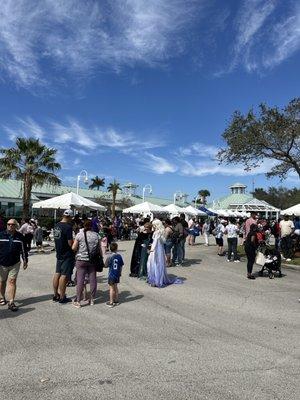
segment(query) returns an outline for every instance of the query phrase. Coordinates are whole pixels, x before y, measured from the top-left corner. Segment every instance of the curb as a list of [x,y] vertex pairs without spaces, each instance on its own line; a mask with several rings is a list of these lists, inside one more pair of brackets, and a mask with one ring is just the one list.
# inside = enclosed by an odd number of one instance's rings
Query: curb
[[282,263],[281,265],[285,268],[283,269],[287,269],[296,270],[294,271],[300,270],[300,265],[288,264]]

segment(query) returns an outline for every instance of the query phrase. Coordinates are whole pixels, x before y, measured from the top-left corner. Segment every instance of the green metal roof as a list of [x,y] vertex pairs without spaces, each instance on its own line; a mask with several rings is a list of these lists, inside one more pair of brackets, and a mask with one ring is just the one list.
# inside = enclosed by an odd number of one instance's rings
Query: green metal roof
[[241,205],[246,203],[252,200],[253,196],[249,194],[231,194],[229,195],[221,198],[208,205],[208,207],[212,207],[216,209],[225,209],[232,208],[229,206],[234,205]]
[[[0,198],[15,199],[22,199],[23,193],[22,183],[21,181],[11,180],[4,180],[0,179]],[[31,200],[36,201],[40,200],[39,199],[34,193],[32,193],[31,198]]]
[[[71,192],[76,192],[76,187],[62,185],[58,186],[48,185],[49,184],[40,186],[34,185],[32,189],[32,200],[37,201]],[[15,180],[4,180],[0,179],[0,198],[22,199],[22,182]],[[92,200],[99,199],[105,201],[112,201],[112,193],[99,190],[94,190],[86,188],[79,188],[79,194],[84,197]],[[133,205],[141,203],[143,200],[141,196],[134,195],[130,196],[126,196],[120,190],[116,196],[117,203],[129,198]],[[157,205],[165,206],[170,204],[173,200],[149,196],[144,199]],[[181,204],[177,203],[178,205],[187,206],[189,203]]]

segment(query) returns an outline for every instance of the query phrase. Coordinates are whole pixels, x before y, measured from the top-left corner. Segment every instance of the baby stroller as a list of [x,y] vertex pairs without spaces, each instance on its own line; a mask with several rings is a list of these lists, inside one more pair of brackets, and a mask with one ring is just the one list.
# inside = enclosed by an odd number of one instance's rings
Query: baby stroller
[[269,279],[273,279],[275,275],[274,274],[275,272],[278,273],[278,277],[282,277],[281,266],[281,257],[280,252],[275,249],[270,249],[272,248],[265,247],[264,251],[265,261],[265,262],[258,274],[260,275],[258,276],[263,276],[265,270],[269,271],[268,272]]

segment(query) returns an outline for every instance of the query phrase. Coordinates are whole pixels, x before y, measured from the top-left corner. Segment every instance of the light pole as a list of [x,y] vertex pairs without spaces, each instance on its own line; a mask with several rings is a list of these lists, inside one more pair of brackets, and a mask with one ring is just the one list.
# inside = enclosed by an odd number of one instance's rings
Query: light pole
[[148,184],[144,186],[143,189],[143,203],[145,200],[145,191],[147,190],[149,191],[149,195],[153,194],[152,193],[152,188],[151,184]]
[[85,175],[84,182],[86,184],[87,184],[89,180],[88,179],[88,174],[86,170],[82,170],[78,176],[77,177],[77,192],[75,193],[79,194],[79,185],[80,179],[83,173]]
[[173,203],[175,206],[177,197],[179,197],[179,199],[182,199],[183,197],[183,193],[180,191],[176,191],[173,195]]

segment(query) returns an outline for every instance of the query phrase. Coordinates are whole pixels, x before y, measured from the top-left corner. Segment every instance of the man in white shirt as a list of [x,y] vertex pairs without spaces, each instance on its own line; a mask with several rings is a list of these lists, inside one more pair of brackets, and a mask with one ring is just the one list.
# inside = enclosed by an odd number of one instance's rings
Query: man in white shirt
[[227,237],[228,251],[227,261],[230,262],[231,260],[232,252],[233,254],[233,261],[236,262],[240,262],[238,258],[237,252],[237,248],[238,238],[239,229],[234,218],[230,218],[229,220],[229,224],[227,225],[225,233],[227,233]]
[[280,221],[279,225],[280,231],[280,246],[283,254],[283,258],[287,259],[286,260],[286,261],[290,261],[293,256],[293,249],[292,240],[291,236],[294,230],[294,225],[293,221],[289,220],[289,216],[288,215],[284,215],[284,220]]

